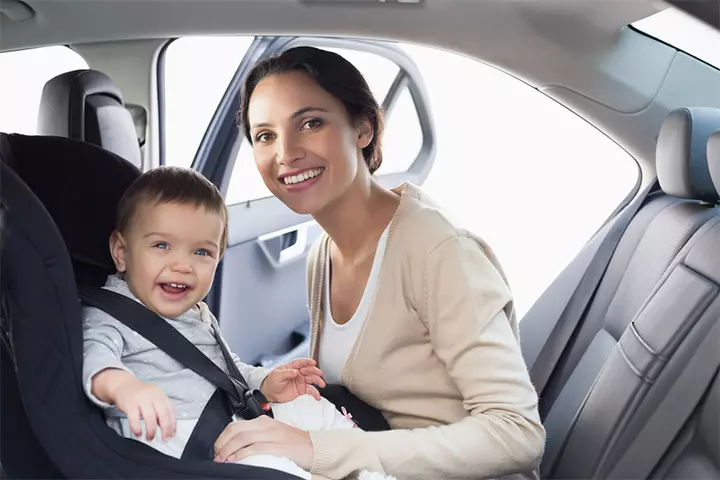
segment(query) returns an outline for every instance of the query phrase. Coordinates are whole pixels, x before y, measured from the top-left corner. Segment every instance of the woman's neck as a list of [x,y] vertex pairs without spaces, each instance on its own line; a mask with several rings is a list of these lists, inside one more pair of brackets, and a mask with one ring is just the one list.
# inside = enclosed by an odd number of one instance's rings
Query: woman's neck
[[400,199],[399,195],[382,187],[370,176],[367,182],[357,182],[336,202],[321,212],[315,215],[315,219],[330,237],[344,260],[350,263],[357,261],[362,261],[366,253],[371,250],[374,252],[380,235],[392,218],[399,204]]

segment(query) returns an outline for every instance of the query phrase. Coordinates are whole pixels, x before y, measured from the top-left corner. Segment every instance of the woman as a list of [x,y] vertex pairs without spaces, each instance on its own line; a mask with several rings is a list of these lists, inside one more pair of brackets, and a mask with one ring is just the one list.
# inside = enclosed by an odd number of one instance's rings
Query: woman
[[452,225],[420,189],[409,183],[388,191],[372,177],[381,164],[382,113],[366,83],[354,66],[336,54],[303,46],[257,64],[246,80],[239,119],[246,137],[252,144],[257,166],[269,190],[295,212],[312,215],[326,233],[313,247],[308,258],[308,285],[311,320],[311,352],[323,370],[328,383],[343,383],[350,391],[382,412],[394,430],[382,432],[365,432],[358,429],[305,433],[266,417],[230,425],[215,445],[219,460],[234,460],[260,452],[286,456],[316,474],[339,479],[361,470],[382,471],[400,478],[485,478],[535,470],[543,453],[545,433],[539,419],[536,396],[521,355],[511,294],[496,258],[486,244],[470,233]]

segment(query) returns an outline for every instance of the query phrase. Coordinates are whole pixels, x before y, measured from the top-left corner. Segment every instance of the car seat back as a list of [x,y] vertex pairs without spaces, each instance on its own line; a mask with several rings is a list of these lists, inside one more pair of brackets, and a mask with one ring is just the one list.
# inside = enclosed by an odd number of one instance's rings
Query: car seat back
[[0,386],[4,400],[0,407],[3,427],[1,449],[2,462],[11,478],[159,478],[235,478],[279,479],[296,478],[282,472],[254,467],[175,459],[164,455],[137,441],[122,438],[106,426],[103,413],[86,398],[81,385],[82,359],[82,327],[74,271],[85,281],[98,283],[112,270],[107,245],[119,197],[140,171],[117,156],[87,143],[61,138],[0,135],[0,202],[2,214],[1,247],[3,274],[1,278],[3,334],[8,362],[4,362]]
[[[706,249],[719,239],[713,226],[720,216],[718,187],[710,181],[708,160],[703,153],[710,133],[720,127],[720,110],[694,108],[676,110],[669,115],[660,132],[657,151],[659,180],[664,193],[650,200],[638,213],[624,234],[588,309],[541,398],[541,412],[547,432],[547,446],[541,469],[542,476],[557,478],[587,478],[606,473],[621,434],[628,433],[628,420],[640,405],[664,394],[668,384],[647,387],[658,379],[671,383],[687,362],[696,338],[688,334],[709,328],[707,315],[713,316],[714,289],[707,292],[710,297],[697,297],[719,274],[710,268],[719,255]],[[582,258],[582,252],[519,325],[527,347],[535,338],[528,332],[541,331],[544,312],[553,307],[552,292],[571,284]],[[697,278],[683,271],[696,271],[697,267],[686,263],[696,261],[700,256],[711,270]],[[661,336],[674,333],[672,341]],[[642,352],[642,345],[649,346],[651,351]],[[669,364],[656,365],[661,360]],[[586,247],[591,250],[594,240]]]
[[137,132],[131,113],[126,109],[121,91],[107,75],[95,70],[84,69],[63,73],[53,78],[46,83],[42,93],[39,111],[38,134],[50,136],[60,136],[83,141],[99,146],[118,155],[136,166],[141,166],[142,158]]

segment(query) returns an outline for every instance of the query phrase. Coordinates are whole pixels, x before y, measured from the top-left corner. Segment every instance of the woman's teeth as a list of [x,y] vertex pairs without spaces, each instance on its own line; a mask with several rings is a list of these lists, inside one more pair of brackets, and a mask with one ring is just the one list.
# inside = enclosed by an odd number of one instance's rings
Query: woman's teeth
[[317,176],[325,169],[323,168],[308,170],[297,175],[289,176],[283,178],[283,182],[287,185],[300,183]]

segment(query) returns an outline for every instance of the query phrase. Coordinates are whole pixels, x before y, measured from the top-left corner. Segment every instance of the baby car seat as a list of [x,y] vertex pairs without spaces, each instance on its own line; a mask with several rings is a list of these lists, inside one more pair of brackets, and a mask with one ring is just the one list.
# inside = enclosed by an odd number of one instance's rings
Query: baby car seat
[[141,172],[124,159],[93,145],[60,137],[34,137],[0,134],[0,188],[1,310],[0,442],[0,460],[8,478],[124,478],[289,479],[297,477],[271,469],[206,461],[180,460],[166,456],[139,442],[122,438],[106,426],[103,413],[86,398],[81,385],[82,361],[82,330],[76,282],[99,286],[114,269],[108,249],[108,240],[114,224],[117,204],[123,192]]

